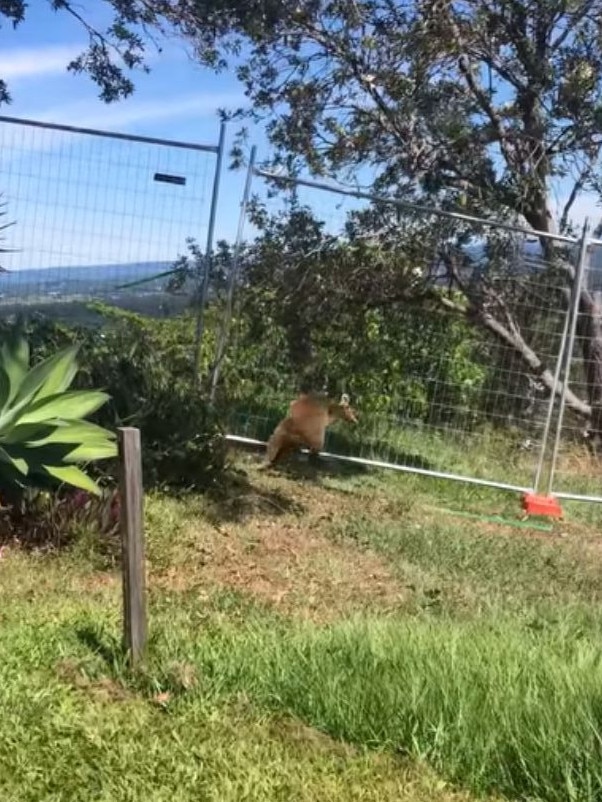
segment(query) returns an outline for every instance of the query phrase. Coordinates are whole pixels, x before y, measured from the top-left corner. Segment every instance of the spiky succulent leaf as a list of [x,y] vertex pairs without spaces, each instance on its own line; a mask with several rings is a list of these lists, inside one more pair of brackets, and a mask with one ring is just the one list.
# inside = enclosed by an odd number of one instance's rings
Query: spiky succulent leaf
[[20,440],[29,446],[36,447],[43,446],[50,443],[83,443],[95,440],[116,440],[115,435],[102,427],[85,420],[66,419],[56,419],[50,424],[26,424],[14,428],[11,436],[15,437],[21,429],[23,435]]
[[79,346],[70,345],[31,368],[24,377],[14,399],[15,405],[25,400],[30,401],[47,386],[61,385],[71,373],[74,359]]
[[105,392],[84,390],[61,392],[33,401],[19,418],[19,424],[36,423],[57,419],[74,420],[80,419],[96,411],[105,404],[109,397]]
[[21,456],[12,454],[0,446],[0,461],[13,467],[17,472],[23,476],[27,476],[29,472],[29,466],[27,460]]
[[53,422],[42,422],[40,423],[27,423],[25,424],[17,423],[6,432],[0,431],[0,444],[8,445],[40,440],[52,434],[57,427],[57,423]]
[[0,365],[5,372],[9,382],[9,391],[7,396],[2,399],[1,407],[2,409],[15,398],[29,369],[29,362],[30,356],[29,345],[26,339],[19,334],[12,334],[2,345],[0,349]]
[[79,351],[79,345],[74,345],[66,348],[59,354],[60,358],[54,364],[49,374],[35,397],[37,401],[43,398],[55,395],[59,393],[67,391],[76,375],[79,367],[76,358]]
[[87,491],[96,495],[100,495],[100,489],[98,485],[78,467],[73,465],[66,466],[45,466],[43,471],[59,482],[67,484]]
[[75,463],[85,463],[117,456],[117,448],[114,434],[84,419],[103,405],[110,398],[105,392],[68,390],[77,371],[76,357],[79,346],[68,346],[29,370],[29,347],[23,339],[16,338],[0,346],[0,486],[21,488],[66,483],[98,495],[99,487]]
[[10,380],[8,374],[4,368],[0,363],[0,410],[3,410],[7,404],[8,404],[11,390]]
[[117,453],[117,443],[110,437],[93,436],[85,438],[73,439],[69,442],[47,442],[43,445],[29,444],[7,444],[4,449],[13,458],[22,458],[30,464],[39,466],[69,464],[79,462],[89,462],[116,457]]

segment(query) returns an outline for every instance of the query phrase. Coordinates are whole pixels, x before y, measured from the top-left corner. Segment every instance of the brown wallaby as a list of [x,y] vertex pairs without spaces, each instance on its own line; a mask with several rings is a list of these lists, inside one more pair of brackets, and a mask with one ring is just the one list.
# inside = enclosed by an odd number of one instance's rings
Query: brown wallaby
[[288,416],[279,423],[268,441],[266,459],[263,467],[267,468],[302,446],[307,446],[311,455],[316,456],[324,445],[326,427],[338,419],[353,423],[358,423],[357,415],[350,405],[349,396],[343,393],[339,402],[332,401],[325,397],[308,394],[302,394],[290,404]]

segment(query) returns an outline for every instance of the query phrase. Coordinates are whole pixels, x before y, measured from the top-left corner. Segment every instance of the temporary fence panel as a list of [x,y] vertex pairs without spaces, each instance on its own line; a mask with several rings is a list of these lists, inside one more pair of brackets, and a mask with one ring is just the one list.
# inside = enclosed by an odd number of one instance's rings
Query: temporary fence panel
[[580,265],[575,277],[575,291],[570,329],[572,336],[568,338],[563,380],[568,379],[555,420],[555,436],[548,490],[556,498],[581,501],[602,502],[602,242],[586,237],[582,251]]
[[220,403],[227,409],[230,439],[264,443],[300,389],[326,390],[331,396],[348,393],[361,418],[358,426],[334,425],[328,433],[324,451],[352,461],[520,491],[539,490],[547,475],[547,447],[555,432],[560,372],[569,334],[571,273],[562,266],[577,264],[579,239],[538,233],[505,221],[491,221],[449,211],[410,204],[322,182],[278,176],[250,167],[254,180],[242,203],[248,221],[246,231],[239,232],[236,301],[227,360],[223,360]]
[[26,309],[81,323],[90,316],[85,302],[96,300],[151,315],[169,316],[190,305],[192,293],[202,294],[202,269],[180,270],[175,281],[173,270],[176,260],[189,255],[187,240],[192,237],[205,250],[214,216],[223,133],[219,144],[207,145],[82,128],[0,116],[0,191],[4,205],[1,223],[15,223],[3,232],[3,247],[8,251],[1,254],[0,303],[4,316]]

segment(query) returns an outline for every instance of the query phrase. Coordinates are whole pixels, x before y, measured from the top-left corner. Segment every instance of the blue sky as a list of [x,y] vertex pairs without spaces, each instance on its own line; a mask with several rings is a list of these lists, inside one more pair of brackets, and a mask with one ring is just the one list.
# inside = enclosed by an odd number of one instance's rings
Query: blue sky
[[[0,128],[0,189],[8,204],[8,216],[16,221],[8,242],[21,252],[4,256],[2,264],[10,269],[57,265],[94,264],[117,261],[173,259],[185,250],[185,238],[192,235],[205,244],[215,160],[210,154],[63,134],[1,123]],[[213,145],[217,144],[219,130],[218,107],[236,107],[244,101],[241,87],[231,74],[217,76],[195,65],[178,43],[167,43],[162,54],[149,50],[151,74],[135,74],[136,91],[130,99],[107,105],[98,99],[97,87],[85,76],[75,76],[65,70],[70,59],[84,49],[87,40],[80,26],[68,14],[52,12],[42,2],[15,31],[9,26],[0,29],[0,74],[8,83],[14,102],[0,109],[2,115]],[[217,219],[217,236],[234,237],[245,173],[229,171],[225,159]],[[153,182],[155,171],[186,176],[186,187]],[[258,129],[254,136],[260,146],[264,141]],[[98,11],[102,4],[89,3],[88,8]],[[234,133],[235,124],[229,125],[229,141]]]
[[[8,242],[20,252],[4,256],[2,264],[11,270],[46,266],[170,260],[185,251],[185,238],[192,235],[205,245],[215,158],[210,154],[67,135],[1,123],[0,128],[0,189],[8,203],[9,218],[16,220]],[[149,49],[151,74],[135,74],[136,91],[131,98],[107,106],[97,98],[97,87],[85,76],[74,76],[66,71],[66,63],[86,46],[85,33],[68,14],[51,12],[46,3],[39,3],[15,31],[9,25],[0,29],[0,75],[8,81],[14,103],[0,109],[3,115],[215,145],[219,134],[218,107],[235,107],[245,103],[241,87],[232,74],[216,75],[195,65],[179,42],[164,43],[162,54]],[[225,160],[217,218],[217,237],[234,238],[245,172],[228,170]],[[327,220],[338,221],[353,202],[306,189],[302,194]],[[574,216],[578,222],[588,213],[597,223],[600,213],[594,198],[585,196],[575,205]],[[185,187],[153,182],[155,171],[186,176]],[[251,141],[259,146],[260,157],[269,151],[260,129],[251,130]],[[90,19],[105,7],[99,2],[82,3]],[[229,125],[228,142],[232,139],[236,124]],[[562,204],[562,186],[557,201]]]

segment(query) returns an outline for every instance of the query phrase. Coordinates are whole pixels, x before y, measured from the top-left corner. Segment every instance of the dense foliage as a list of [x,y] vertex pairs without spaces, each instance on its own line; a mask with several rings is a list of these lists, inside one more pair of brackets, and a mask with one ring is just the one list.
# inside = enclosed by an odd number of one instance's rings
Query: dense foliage
[[105,317],[105,325],[98,327],[70,327],[42,319],[31,321],[28,325],[32,349],[41,356],[74,341],[81,342],[80,358],[83,368],[77,379],[79,388],[102,387],[110,397],[109,402],[95,414],[97,423],[113,430],[121,424],[140,427],[143,441],[143,464],[145,485],[163,484],[175,487],[205,487],[213,482],[224,465],[224,447],[215,413],[203,399],[193,397],[191,390],[192,361],[192,344],[194,340],[194,325],[191,317],[186,316],[172,320],[156,321],[130,313],[98,307]]
[[[234,69],[249,98],[249,107],[232,111],[234,116],[264,123],[273,147],[272,167],[352,179],[397,200],[418,200],[440,208],[461,207],[470,213],[520,223],[546,235],[558,224],[563,231],[571,230],[571,209],[584,191],[600,192],[602,95],[601,0],[550,0],[465,2],[359,0],[351,4],[337,0],[305,0],[293,3],[229,0],[109,0],[105,7],[112,17],[105,28],[96,28],[70,0],[50,1],[51,8],[81,20],[90,38],[90,49],[69,66],[89,73],[100,87],[103,100],[112,101],[132,92],[129,70],[143,67],[151,31],[184,36],[200,62],[212,69]],[[403,220],[396,207],[380,205],[353,220],[353,226],[385,251],[406,249],[411,239],[442,264],[459,303],[431,293],[428,301],[487,331],[505,349],[511,349],[527,371],[550,392],[560,392],[549,353],[540,347],[522,323],[514,288],[500,280],[500,271],[484,270],[460,249],[468,233],[465,224],[447,226],[442,237],[440,219]],[[583,288],[578,334],[587,368],[583,397],[568,391],[567,406],[591,424],[592,432],[602,434],[602,329],[594,296]],[[571,254],[543,235],[539,237],[548,281],[544,291],[556,293],[555,304],[566,305],[574,273]],[[487,249],[510,252],[517,243],[483,227],[477,233]],[[26,2],[0,2],[0,13],[17,25],[29,11]],[[363,301],[363,283],[346,286],[346,301],[352,305]],[[411,285],[403,292],[407,302],[424,301],[425,271],[417,298]],[[245,156],[242,147],[236,147],[237,162]],[[555,194],[561,197],[560,209],[553,201]]]

